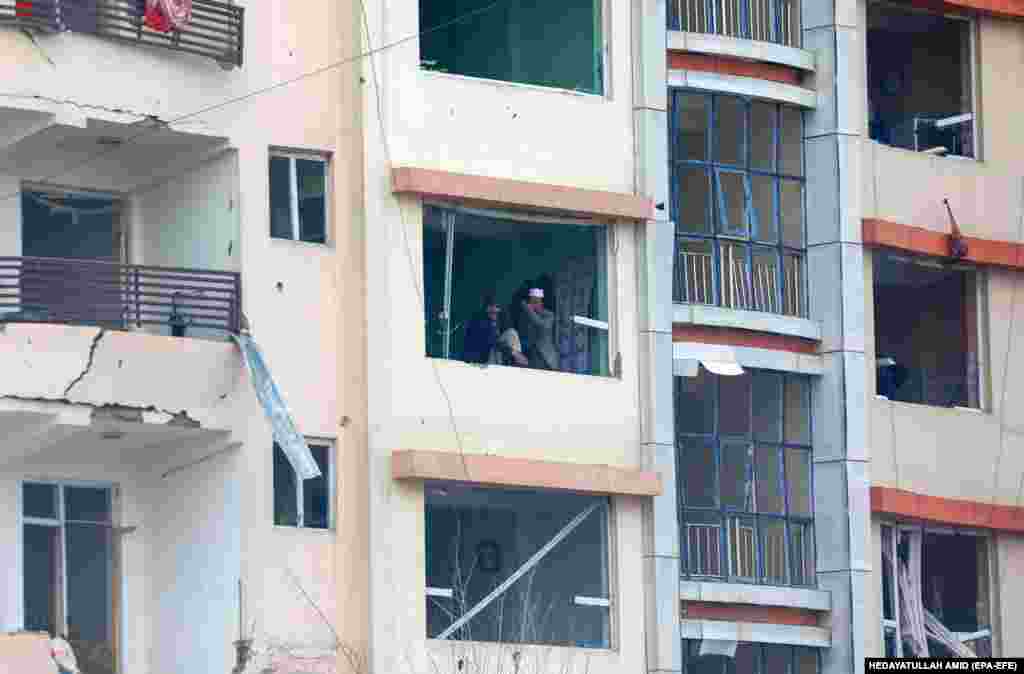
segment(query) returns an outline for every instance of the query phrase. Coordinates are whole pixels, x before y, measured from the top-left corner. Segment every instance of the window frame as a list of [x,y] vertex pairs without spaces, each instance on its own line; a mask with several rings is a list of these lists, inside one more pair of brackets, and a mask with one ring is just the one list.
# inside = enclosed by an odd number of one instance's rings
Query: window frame
[[[334,531],[336,520],[334,504],[336,494],[335,489],[335,472],[336,468],[335,445],[334,440],[316,437],[306,437],[307,446],[324,448],[325,452],[327,471],[322,473],[326,482],[326,508],[327,524],[323,527],[310,526],[306,523],[305,508],[305,481],[298,478],[293,469],[289,475],[294,485],[296,500],[296,510],[297,524],[279,524],[276,520],[276,494],[274,488],[274,465],[276,452],[283,452],[276,441],[272,443],[271,460],[271,499],[272,515],[271,520],[275,528],[292,529],[298,529],[308,531],[330,532]],[[291,469],[291,465],[285,454],[285,461]]]
[[[706,291],[684,290],[690,278],[681,268],[681,254],[686,241],[708,242],[711,246],[713,281],[710,296],[715,306],[807,318],[809,294],[806,271],[807,245],[807,198],[806,153],[803,141],[805,125],[803,110],[791,105],[734,94],[710,92],[683,87],[669,87],[669,151],[670,209],[674,227],[675,257],[673,287],[673,302],[678,303],[704,304],[699,300],[708,296]],[[708,228],[704,231],[691,231],[681,222],[683,195],[678,175],[687,170],[703,170],[708,176],[708,202],[705,207]],[[741,165],[719,161],[716,145],[721,129],[719,125],[719,102],[722,98],[739,100],[743,111],[742,146],[743,158]],[[704,137],[704,159],[692,159],[678,156],[680,110],[687,110],[681,100],[688,96],[705,97],[705,103],[698,107],[706,116],[702,126]],[[744,281],[749,279],[750,297],[734,307],[725,299],[723,284],[723,252],[728,245],[740,245],[744,250]],[[772,157],[770,169],[756,163],[754,153],[752,110],[755,105],[772,106],[774,123],[771,132]],[[726,230],[723,224],[727,215],[727,200],[722,185],[722,174],[742,175],[745,234]],[[784,139],[783,126],[787,107],[800,113],[800,175],[784,172],[782,143]],[[786,241],[782,207],[783,184],[794,183],[800,185],[801,245],[795,246]],[[754,201],[753,177],[765,177],[771,180],[771,212],[775,233],[774,242],[761,237],[763,216]],[[773,250],[775,260],[774,289],[770,295],[757,292],[755,287],[753,261],[755,250]],[[786,270],[786,260],[794,256],[800,259],[800,268],[796,273],[796,296],[791,298],[786,293],[790,285]],[[763,297],[767,309],[757,308],[754,296]],[[786,311],[792,305],[794,312]]]
[[[599,502],[603,505],[587,517],[600,516],[603,521],[603,549],[599,564],[606,588],[606,597],[574,595],[573,605],[578,607],[599,608],[607,611],[605,626],[607,637],[606,643],[598,647],[591,647],[532,641],[479,641],[485,643],[497,645],[508,644],[579,648],[591,652],[612,651],[618,649],[617,592],[617,545],[617,511],[616,500],[612,494],[589,494],[574,492],[575,496],[588,497],[593,504]],[[423,556],[423,576],[424,602],[432,598],[454,599],[455,588],[429,586],[428,581],[430,561],[426,553],[431,533],[427,523],[427,489],[443,489],[449,485],[458,486],[480,492],[531,492],[539,496],[550,493],[569,494],[565,490],[472,483],[461,484],[446,480],[425,480],[422,484],[424,497],[421,515],[424,535],[420,551]],[[425,625],[425,630],[427,641],[438,641],[437,637],[429,637],[429,625]],[[525,580],[521,578],[508,588],[510,590]],[[562,539],[551,551],[566,543]],[[461,618],[461,614],[453,616],[453,622]],[[572,517],[579,513],[571,512],[564,513]],[[449,638],[454,641],[460,640],[454,635]],[[547,543],[549,539],[540,541],[540,545]]]
[[[984,161],[982,130],[979,122],[980,108],[980,65],[978,48],[980,27],[976,16],[965,12],[949,11],[934,11],[929,9],[887,0],[869,0],[868,7],[873,5],[906,13],[924,14],[967,23],[967,40],[966,56],[970,70],[969,77],[971,109],[971,128],[973,148],[973,156],[956,155],[947,153],[937,156],[972,161]],[[870,81],[865,89],[865,110],[867,117],[867,124],[871,125],[870,94]],[[923,151],[884,144],[870,138],[871,142],[899,149],[906,149],[918,155]]]
[[[749,369],[749,373],[763,372],[772,375],[778,383],[778,439],[766,439],[755,431],[755,397],[757,389],[752,378],[747,393],[748,431],[744,434],[722,434],[720,429],[721,377],[703,372],[713,391],[703,393],[711,402],[711,430],[702,433],[679,430],[679,391],[682,381],[674,381],[675,412],[677,421],[676,442],[677,502],[680,527],[681,575],[687,579],[787,587],[814,588],[818,586],[815,553],[816,539],[812,434],[813,433],[811,376],[771,370]],[[738,508],[724,504],[722,487],[723,459],[726,447],[745,447],[748,458],[743,470],[751,472],[750,486],[752,493],[750,507]],[[711,451],[712,506],[687,504],[685,458],[687,446],[697,445]],[[689,537],[691,526],[718,527],[717,566],[721,574],[693,573]],[[757,466],[759,449],[776,452],[777,488],[784,504],[782,513],[761,512],[758,504],[759,472]],[[789,379],[805,381],[803,391],[807,417],[807,443],[795,442],[786,438],[786,386]],[[810,510],[807,514],[792,513],[787,458],[790,450],[803,452],[808,482],[806,497]],[[765,557],[762,523],[784,523],[784,580],[769,577]],[[732,573],[737,556],[731,540],[734,525],[746,529],[753,522],[754,564],[757,576],[751,577]],[[794,531],[798,528],[809,534],[809,540],[801,539],[811,555],[803,560],[805,566],[810,562],[809,582],[794,582]]]
[[[115,537],[120,523],[120,492],[117,484],[104,481],[23,477],[17,480],[17,552],[15,560],[18,583],[16,594],[18,601],[15,615],[16,623],[25,629],[25,555],[24,526],[31,525],[53,528],[57,531],[57,544],[60,548],[60,585],[55,591],[60,595],[60,613],[56,627],[60,635],[68,633],[68,577],[66,525],[71,524],[85,524],[108,528]],[[66,514],[66,496],[64,491],[68,488],[102,489],[108,493],[110,522],[67,519]],[[122,662],[121,645],[115,634],[121,629],[122,613],[113,601],[114,597],[122,592],[121,586],[124,580],[119,564],[116,538],[112,542],[109,564],[109,581],[106,600],[110,615],[111,643],[114,647],[113,655],[115,663]],[[30,516],[25,513],[24,491],[25,485],[40,485],[56,487],[56,518]]]
[[[778,674],[770,671],[767,665],[768,657],[764,647],[775,648],[779,649],[784,648],[788,650],[788,661],[785,674],[801,674],[795,666],[797,656],[800,650],[814,655],[815,661],[816,674],[820,674],[822,668],[820,648],[793,644],[739,641],[736,647],[745,644],[755,647],[757,651],[754,658],[755,665],[752,672],[744,672],[736,671],[735,663],[736,657],[727,659],[732,662],[732,667],[723,659],[719,674],[729,674],[730,668],[737,674]],[[699,653],[701,639],[684,638],[682,645],[682,674],[689,674],[689,667],[702,656],[693,653]],[[698,672],[706,671],[699,668]]]
[[[267,193],[268,215],[268,230],[270,240],[286,241],[319,246],[330,246],[332,241],[330,224],[332,220],[332,165],[333,153],[327,151],[299,150],[275,147],[270,147],[267,156],[268,186]],[[324,165],[324,242],[309,241],[302,238],[301,221],[299,206],[298,171],[296,159],[319,162]],[[289,218],[291,227],[290,238],[276,236],[272,233],[273,213],[269,166],[271,159],[288,159],[289,171]]]
[[[424,198],[421,203],[419,259],[419,279],[422,302],[426,302],[425,264],[422,241],[426,209],[431,208],[442,210],[442,217],[448,216],[455,217],[460,214],[557,226],[564,225],[587,227],[599,227],[604,229],[604,270],[606,305],[605,309],[607,321],[585,317],[586,321],[577,323],[606,333],[608,362],[602,364],[608,375],[527,368],[532,372],[579,376],[592,376],[604,378],[617,378],[622,374],[616,370],[616,362],[619,351],[617,308],[618,289],[617,276],[618,243],[617,222],[610,220],[595,220],[548,214],[524,210],[473,207],[456,201]],[[446,288],[441,292],[445,295],[443,306],[449,326],[445,344],[449,342],[454,331],[451,327],[451,288]],[[445,346],[448,356],[429,356],[429,344],[425,344],[423,352],[427,358],[453,363],[461,362],[451,351],[450,346]],[[421,314],[424,325],[420,333],[426,335],[425,305]],[[446,259],[454,255],[453,251],[446,249]]]

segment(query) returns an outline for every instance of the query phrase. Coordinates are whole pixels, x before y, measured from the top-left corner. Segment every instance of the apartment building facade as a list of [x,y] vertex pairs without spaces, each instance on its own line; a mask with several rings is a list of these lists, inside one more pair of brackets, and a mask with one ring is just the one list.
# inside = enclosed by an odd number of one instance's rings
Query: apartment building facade
[[[67,634],[84,672],[229,672],[241,655],[244,672],[617,671],[824,674],[862,671],[864,656],[958,653],[1016,655],[1021,466],[1016,458],[1013,375],[1024,181],[1018,175],[1012,120],[1024,9],[960,0],[946,4],[736,0],[465,3],[448,1],[258,3],[193,0],[190,20],[166,33],[144,10],[166,3],[0,1],[0,312],[0,421],[5,439],[0,457],[0,629]],[[266,412],[258,375],[231,335],[251,333],[321,476],[300,480]]]

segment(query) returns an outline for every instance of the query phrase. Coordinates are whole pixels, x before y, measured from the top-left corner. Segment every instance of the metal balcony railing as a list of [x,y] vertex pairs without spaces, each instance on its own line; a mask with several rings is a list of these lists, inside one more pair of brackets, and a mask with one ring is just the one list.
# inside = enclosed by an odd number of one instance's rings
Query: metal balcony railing
[[779,44],[792,47],[799,47],[801,43],[800,36],[801,25],[799,0],[670,0],[668,8],[668,29],[673,30],[712,34]]
[[182,336],[187,329],[220,330],[237,333],[241,324],[241,281],[239,273],[130,265],[95,260],[29,257],[0,257],[0,322],[34,322],[100,326],[118,329],[147,326],[163,326],[173,335]]
[[801,317],[805,317],[807,308],[803,290],[803,268],[801,259],[792,255],[785,256],[783,268],[780,273],[777,258],[755,258],[750,262],[744,255],[736,255],[733,246],[722,246],[717,262],[712,254],[679,248],[676,255],[674,301],[690,304],[704,304],[736,309],[757,311]]
[[209,57],[227,66],[241,66],[243,62],[244,40],[244,8],[215,0],[193,0],[191,21],[186,28],[165,33],[144,26],[145,0],[90,0],[90,2],[69,4],[68,0],[0,0],[0,25],[10,25],[42,31],[57,31],[68,30],[88,33],[114,40],[159,47]]

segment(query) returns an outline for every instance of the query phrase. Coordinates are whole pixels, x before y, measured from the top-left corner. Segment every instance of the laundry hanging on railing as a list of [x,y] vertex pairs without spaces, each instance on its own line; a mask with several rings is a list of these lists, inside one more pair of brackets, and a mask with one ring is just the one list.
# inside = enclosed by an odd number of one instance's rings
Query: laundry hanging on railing
[[242,353],[257,397],[272,428],[274,439],[280,447],[291,464],[299,481],[314,478],[322,474],[310,450],[303,437],[296,428],[292,417],[277,386],[272,379],[260,350],[249,334],[231,335]]
[[160,32],[168,32],[172,30],[181,30],[187,27],[192,17],[192,0],[145,0],[144,22],[147,27]]

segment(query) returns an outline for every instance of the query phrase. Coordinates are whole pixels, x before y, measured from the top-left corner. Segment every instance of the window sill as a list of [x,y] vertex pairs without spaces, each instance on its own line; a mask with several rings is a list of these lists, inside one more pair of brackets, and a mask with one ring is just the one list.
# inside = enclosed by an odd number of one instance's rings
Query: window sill
[[602,103],[611,100],[603,94],[596,94],[587,92],[556,87],[477,77],[428,70],[421,67],[419,69],[421,74],[430,78],[446,79],[499,88],[511,88],[541,93],[565,96],[570,96],[598,103]]
[[785,587],[713,581],[703,581],[683,579],[680,583],[680,600],[685,601],[692,601],[747,604],[769,606],[782,606],[819,611],[831,611],[831,595],[828,591],[799,587]]
[[688,324],[743,329],[796,337],[820,342],[822,337],[820,324],[813,320],[769,313],[725,308],[711,305],[684,304],[673,302],[673,323]]
[[289,244],[321,251],[325,253],[329,252],[333,252],[330,242],[325,243],[309,242],[302,240],[291,239],[271,236],[269,238],[273,245],[280,245],[285,246]]
[[683,639],[700,640],[704,639],[713,640],[772,643],[823,648],[828,648],[832,646],[830,628],[770,623],[740,622],[683,618],[681,622],[681,634]]
[[869,141],[876,146],[888,150],[914,156],[919,156],[925,159],[952,160],[958,160],[973,164],[983,165],[984,161],[976,157],[968,157],[959,155],[945,154],[928,154],[924,152],[896,146],[883,143],[877,140],[872,139]]
[[458,647],[478,649],[494,648],[507,649],[544,649],[548,654],[552,651],[568,654],[577,654],[581,656],[589,656],[614,657],[620,654],[615,648],[589,648],[552,644],[521,642],[493,642],[447,639],[443,640],[427,637],[428,648],[441,648],[445,643]]
[[518,372],[512,376],[520,377],[537,376],[570,378],[576,381],[591,383],[597,381],[618,384],[622,382],[622,376],[600,375],[568,372],[502,365],[489,365],[470,363],[460,360],[426,356],[427,360],[436,364],[440,367],[468,369],[477,370],[483,372],[487,371],[504,373],[509,372]]
[[275,524],[271,526],[275,532],[295,532],[297,535],[299,532],[310,533],[316,535],[325,535],[334,533],[334,529],[329,527],[325,529],[308,527],[300,527],[285,525],[279,525]]
[[875,396],[877,401],[884,403],[888,403],[894,406],[902,406],[909,407],[913,409],[927,409],[939,411],[947,411],[960,414],[966,414],[986,416],[990,413],[984,409],[971,407],[934,405],[923,403],[917,403],[895,400],[893,400],[883,395],[877,394]]

